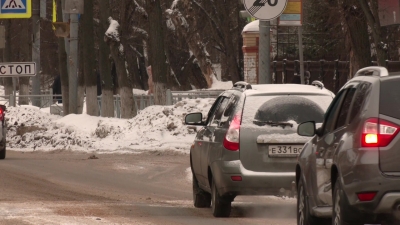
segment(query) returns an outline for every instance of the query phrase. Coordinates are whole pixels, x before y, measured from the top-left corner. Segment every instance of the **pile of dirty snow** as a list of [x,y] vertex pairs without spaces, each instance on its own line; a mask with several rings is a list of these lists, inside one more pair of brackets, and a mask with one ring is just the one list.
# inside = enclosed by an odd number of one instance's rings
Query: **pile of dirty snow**
[[12,150],[29,151],[39,150],[46,151],[59,150],[114,152],[130,152],[152,150],[156,151],[171,150],[188,152],[198,127],[184,125],[184,118],[186,114],[194,112],[202,112],[204,118],[207,114],[215,99],[213,98],[206,99],[189,99],[181,101],[172,106],[154,106],[148,107],[143,110],[135,117],[131,119],[123,119],[96,117],[83,114],[78,115],[74,114],[68,115],[64,117],[52,115],[36,107],[30,106],[11,107],[7,108],[6,119],[8,128],[7,135],[7,148]]

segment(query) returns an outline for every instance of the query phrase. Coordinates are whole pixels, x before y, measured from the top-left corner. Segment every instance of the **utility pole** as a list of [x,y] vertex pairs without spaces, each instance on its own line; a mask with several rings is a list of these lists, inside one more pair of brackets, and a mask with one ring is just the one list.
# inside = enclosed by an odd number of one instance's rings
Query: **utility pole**
[[[69,22],[70,18],[70,16],[67,12],[66,14],[64,8],[65,4],[65,0],[61,0],[61,5],[62,3],[61,9],[62,7],[62,12],[63,22]],[[70,49],[69,42],[69,38],[67,37],[64,38],[65,42],[65,48],[67,55],[68,59],[69,57],[69,47]],[[69,67],[66,68],[69,70]]]
[[[40,73],[41,69],[40,48],[40,0],[32,0],[32,29],[33,33],[32,42],[32,59],[36,64],[36,76],[31,77],[32,83],[32,94],[35,95],[40,95],[41,79],[41,75]],[[32,98],[32,105],[39,107],[40,107],[40,98]]]
[[70,93],[69,101],[70,113],[75,114],[77,114],[77,107],[78,95],[77,97],[78,89],[77,87],[78,83],[78,47],[78,31],[79,27],[78,14],[73,13],[75,14],[70,14],[70,36],[69,59],[68,57],[69,63],[69,95]]

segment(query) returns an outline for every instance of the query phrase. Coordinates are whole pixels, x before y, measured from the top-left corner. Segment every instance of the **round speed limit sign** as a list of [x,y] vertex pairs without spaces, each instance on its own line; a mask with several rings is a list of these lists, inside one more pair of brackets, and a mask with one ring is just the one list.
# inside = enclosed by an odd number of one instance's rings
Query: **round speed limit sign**
[[272,20],[278,17],[282,14],[285,9],[287,4],[287,0],[244,0],[244,3],[245,7],[249,14],[258,19],[263,20]]

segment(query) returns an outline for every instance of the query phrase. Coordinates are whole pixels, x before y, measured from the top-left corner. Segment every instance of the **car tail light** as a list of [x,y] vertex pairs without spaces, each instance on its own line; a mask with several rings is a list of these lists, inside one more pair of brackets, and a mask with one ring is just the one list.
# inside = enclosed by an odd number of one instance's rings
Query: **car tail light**
[[236,114],[233,119],[225,136],[223,143],[224,147],[228,150],[233,151],[238,151],[239,149],[239,140],[240,132],[241,118],[241,114]]
[[240,176],[231,176],[231,180],[234,181],[242,181],[242,177]]
[[3,121],[4,119],[4,115],[5,113],[2,107],[0,107],[0,121]]
[[359,193],[357,194],[358,198],[361,202],[370,201],[372,201],[376,195],[378,193],[376,192],[367,192],[363,193]]
[[366,120],[364,124],[362,135],[362,147],[384,147],[390,144],[390,143],[399,132],[400,128],[400,126],[387,121],[382,119],[375,118],[371,118],[367,120]]

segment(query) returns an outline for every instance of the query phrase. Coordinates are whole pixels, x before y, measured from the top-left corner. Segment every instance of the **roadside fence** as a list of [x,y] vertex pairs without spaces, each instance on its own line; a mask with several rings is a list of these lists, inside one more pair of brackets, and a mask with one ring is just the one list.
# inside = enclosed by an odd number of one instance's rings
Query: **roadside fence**
[[[53,114],[63,115],[62,110],[62,101],[63,103],[62,95],[53,95],[52,90],[44,92],[40,95],[15,95],[11,94],[6,96],[0,96],[0,103],[9,106],[16,106],[21,98],[28,98],[30,103],[32,103],[32,100],[36,98],[40,98],[40,108],[45,108],[50,107],[50,113]],[[225,90],[205,90],[183,91],[172,91],[168,89],[166,92],[167,101],[166,99],[166,105],[173,105],[180,101],[186,99],[209,98],[215,98]],[[153,94],[149,95],[142,95],[134,94],[133,96],[136,113],[144,109],[149,106],[155,105],[154,96]],[[114,95],[114,115],[117,119],[121,117],[121,97],[118,95]],[[101,96],[98,96],[97,98],[99,110],[99,115],[101,115]]]

